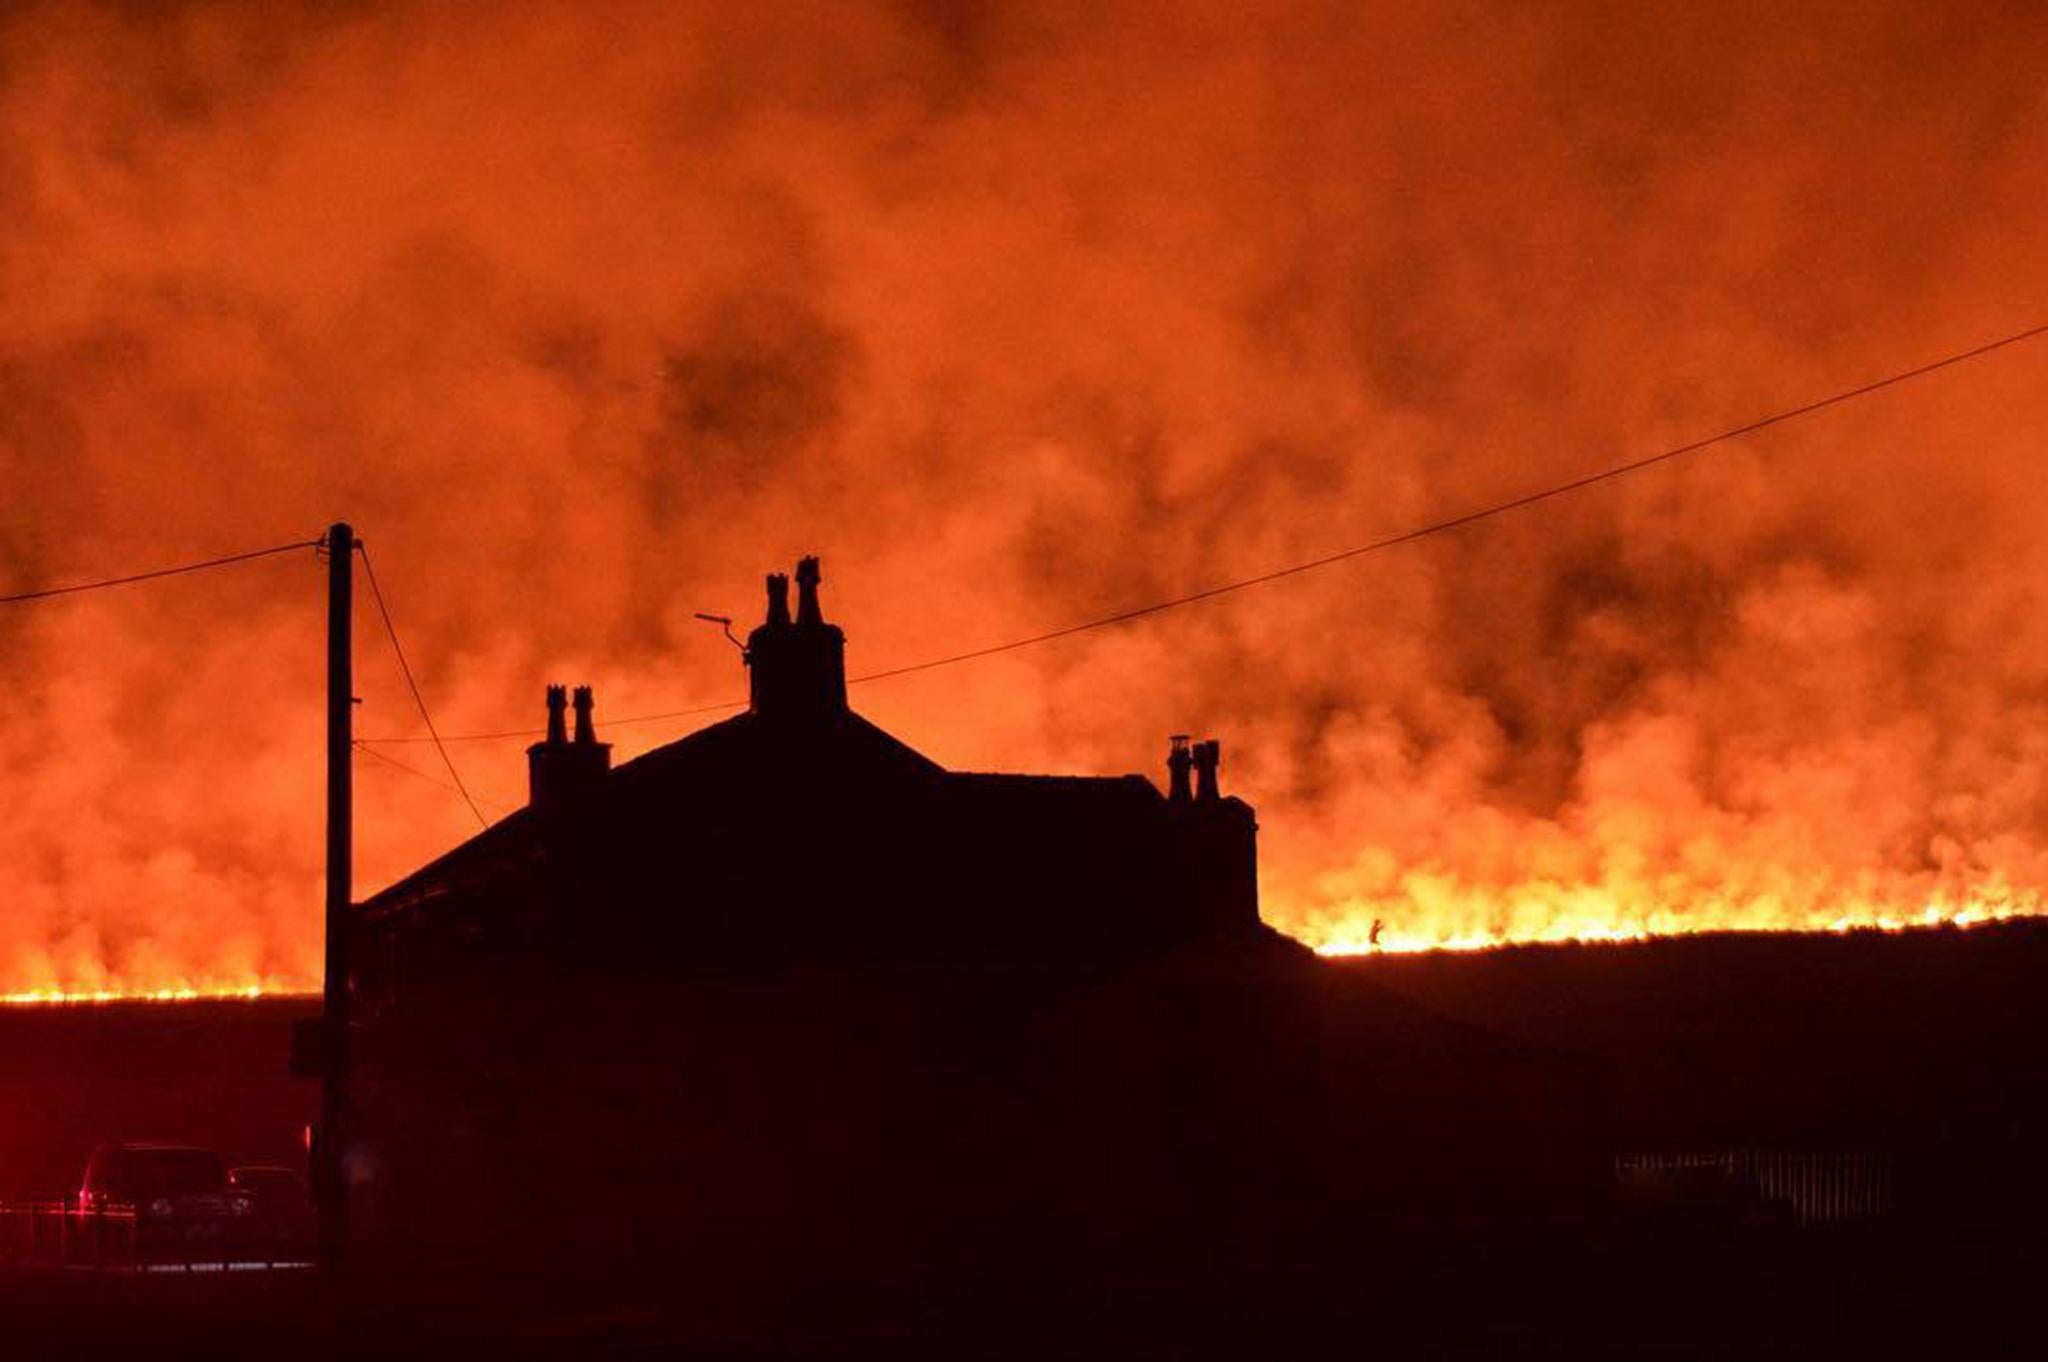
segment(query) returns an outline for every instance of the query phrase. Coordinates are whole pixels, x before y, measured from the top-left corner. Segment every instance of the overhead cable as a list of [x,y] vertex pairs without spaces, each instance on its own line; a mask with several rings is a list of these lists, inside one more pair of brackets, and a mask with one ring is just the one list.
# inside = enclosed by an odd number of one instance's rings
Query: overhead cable
[[[847,684],[861,684],[954,665],[1041,644],[1203,602],[1444,533],[1662,465],[1688,455],[1816,413],[2048,334],[2048,324],[2042,324],[1639,458],[1361,544],[1268,571],[1019,638],[850,677]],[[607,721],[613,727],[682,718],[745,707],[746,701],[738,700]],[[542,729],[523,729],[449,736],[445,741],[475,741],[533,736]],[[363,739],[373,743],[444,741],[438,737],[398,736]]]
[[430,737],[459,793],[482,828],[488,829],[489,821],[480,810],[463,781],[438,733],[406,656],[380,587],[366,547],[358,542],[355,548],[362,559],[366,578],[401,671]]
[[164,568],[97,580],[4,595],[0,595],[0,605],[41,600],[121,586],[203,571],[318,546],[322,540],[305,540]]

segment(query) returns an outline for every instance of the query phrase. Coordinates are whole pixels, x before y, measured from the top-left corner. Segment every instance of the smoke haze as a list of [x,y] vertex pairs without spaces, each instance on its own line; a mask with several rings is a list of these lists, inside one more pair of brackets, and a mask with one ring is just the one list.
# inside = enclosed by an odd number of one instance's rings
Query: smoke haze
[[[760,574],[816,551],[857,673],[996,642],[1331,552],[1751,419],[2040,321],[2048,295],[2048,23],[2034,4],[1628,6],[960,4],[38,6],[0,9],[0,592],[312,537],[338,517],[362,533],[444,732],[533,727],[546,680],[594,683],[602,733],[628,757],[701,723],[605,724],[744,694],[736,655],[693,611],[757,616]],[[856,707],[950,767],[1157,773],[1170,731],[1221,737],[1226,788],[1260,807],[1266,917],[1326,948],[1393,945],[2025,912],[2048,883],[2048,497],[2044,350],[2023,347],[1577,497],[1140,623],[856,689]],[[0,613],[0,991],[307,986],[318,978],[322,586],[311,553]],[[359,885],[372,890],[475,830],[453,793],[367,757],[359,763]],[[361,733],[418,734],[409,699],[367,610],[360,620]],[[453,749],[488,813],[524,802],[518,741]],[[379,750],[438,778],[429,746]]]

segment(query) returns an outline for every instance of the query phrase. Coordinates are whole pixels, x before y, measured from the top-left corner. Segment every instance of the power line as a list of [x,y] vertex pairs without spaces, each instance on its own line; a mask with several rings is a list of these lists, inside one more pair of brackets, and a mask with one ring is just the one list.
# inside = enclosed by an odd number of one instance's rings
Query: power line
[[306,540],[206,560],[116,577],[0,596],[0,604],[11,604],[45,599],[166,578],[249,561],[318,546],[322,541]]
[[[1807,416],[2048,334],[2047,322],[1722,431],[1529,493],[1319,557],[1178,596],[1012,640],[851,677],[847,684],[859,684],[940,668],[1025,648],[1213,599],[1433,536],[1639,472],[1729,441]],[[609,727],[651,722],[744,707],[744,700],[610,721]],[[471,741],[531,736],[542,729],[455,735],[447,741]],[[364,739],[376,743],[442,741],[414,736]]]
[[878,680],[938,668],[1039,644],[1211,599],[1429,537],[1610,481],[1858,398],[2048,333],[2047,323],[1910,369],[1653,454],[1514,498],[1324,556],[1172,598],[1011,641],[849,678],[849,684]]
[[407,659],[377,579],[366,547],[358,542],[356,548],[361,557],[374,600],[406,682],[429,734],[456,788],[481,827],[488,829],[489,823],[470,794],[439,735]]
[[450,793],[461,794],[459,787],[432,775],[365,744],[359,739],[352,743],[353,749],[386,765]]

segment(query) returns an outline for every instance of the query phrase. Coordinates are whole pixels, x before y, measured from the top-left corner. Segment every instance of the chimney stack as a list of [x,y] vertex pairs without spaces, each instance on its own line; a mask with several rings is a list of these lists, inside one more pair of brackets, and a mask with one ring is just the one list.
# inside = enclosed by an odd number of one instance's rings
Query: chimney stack
[[804,557],[798,565],[799,604],[794,622],[789,615],[787,576],[775,574],[768,575],[768,612],[764,623],[750,634],[743,653],[750,673],[750,701],[753,714],[778,720],[828,717],[846,712],[843,632],[823,619],[819,595],[822,573],[817,557]]
[[1236,931],[1259,922],[1255,814],[1242,799],[1222,797],[1219,786],[1221,742],[1210,738],[1187,748],[1186,759],[1196,775],[1192,801],[1180,807],[1170,821],[1179,833],[1181,861],[1178,900],[1185,905],[1190,924]]
[[575,741],[569,741],[565,714],[571,703],[567,686],[550,684],[546,692],[548,718],[546,739],[528,747],[531,806],[539,810],[552,811],[570,808],[595,790],[609,770],[611,745],[597,741],[593,721],[594,700],[590,686],[578,686],[574,692]]
[[1196,771],[1197,783],[1195,798],[1197,803],[1211,803],[1219,800],[1218,770],[1220,763],[1220,742],[1212,739],[1196,744],[1192,751],[1192,762]]
[[1191,801],[1190,772],[1194,761],[1188,746],[1189,734],[1175,734],[1170,737],[1170,750],[1167,764],[1170,777],[1168,799],[1173,805],[1185,804]]

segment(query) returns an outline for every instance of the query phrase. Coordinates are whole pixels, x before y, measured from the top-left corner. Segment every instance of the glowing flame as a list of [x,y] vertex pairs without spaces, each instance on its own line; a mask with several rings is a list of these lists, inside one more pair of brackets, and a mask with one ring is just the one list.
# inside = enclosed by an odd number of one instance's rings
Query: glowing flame
[[[1401,900],[1353,899],[1318,913],[1298,917],[1292,933],[1326,957],[1484,950],[1526,945],[1620,943],[1720,933],[1838,934],[1944,928],[1963,929],[2048,914],[2043,894],[1992,882],[1971,893],[1944,894],[1915,904],[1871,899],[1792,902],[1779,898],[1657,904],[1615,884],[1532,883],[1504,889],[1476,889],[1443,875],[1418,872],[1404,878]],[[311,981],[268,978],[243,981],[73,988],[55,986],[0,994],[0,1005],[98,1004],[124,1002],[177,1002],[317,995]]]
[[2044,914],[2048,909],[2040,893],[1992,884],[1973,894],[1938,897],[1921,901],[1841,900],[1792,903],[1772,897],[1679,904],[1646,902],[1613,885],[1528,884],[1507,890],[1474,891],[1447,878],[1417,874],[1408,885],[1411,897],[1403,903],[1352,901],[1310,919],[1296,934],[1323,955],[1479,950],[1524,944],[1611,943],[1717,933],[1810,933],[1891,932],[1942,927],[1966,928]]
[[251,1000],[269,997],[309,995],[314,991],[304,983],[274,980],[257,980],[243,983],[125,987],[66,988],[57,986],[0,994],[0,1004],[6,1006],[143,1002],[169,1003],[208,1000]]

